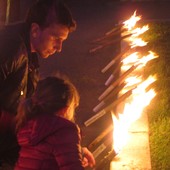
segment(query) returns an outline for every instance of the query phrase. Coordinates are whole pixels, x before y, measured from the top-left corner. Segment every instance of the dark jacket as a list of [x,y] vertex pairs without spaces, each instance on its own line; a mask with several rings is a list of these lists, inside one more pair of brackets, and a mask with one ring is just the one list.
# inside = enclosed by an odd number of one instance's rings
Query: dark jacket
[[31,54],[29,38],[29,30],[25,23],[20,23],[18,24],[12,25],[4,27],[5,28],[0,31],[0,110],[4,110],[14,114],[16,113],[17,108],[19,100],[23,97],[27,97],[31,96],[34,91],[35,88],[38,80],[38,59],[36,54]]
[[65,119],[58,116],[52,115],[44,115],[36,119],[30,121],[23,127],[19,131],[17,136],[19,145],[20,144],[21,148],[18,161],[16,165],[15,170],[28,170],[26,169],[33,170],[83,170],[81,159],[82,161],[80,141],[81,140],[80,133],[78,126],[71,122]]
[[38,69],[39,67],[38,62],[38,58],[36,54],[31,53],[30,47],[29,36],[29,29],[25,23],[19,23],[14,25],[6,26],[0,31],[0,161],[2,159],[12,164],[14,163],[17,156],[18,150],[16,138],[14,133],[15,129],[13,122],[14,118],[16,114],[19,101],[23,98],[28,97],[32,95],[36,86],[38,79]]

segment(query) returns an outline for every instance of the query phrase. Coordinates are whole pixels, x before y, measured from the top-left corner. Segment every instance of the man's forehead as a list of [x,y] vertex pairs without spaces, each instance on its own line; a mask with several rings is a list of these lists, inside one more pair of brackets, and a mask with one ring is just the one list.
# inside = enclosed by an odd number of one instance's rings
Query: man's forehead
[[50,31],[54,34],[59,34],[65,36],[67,36],[69,32],[69,29],[67,28],[68,27],[60,24],[54,24],[52,25],[51,25],[49,29],[50,29]]

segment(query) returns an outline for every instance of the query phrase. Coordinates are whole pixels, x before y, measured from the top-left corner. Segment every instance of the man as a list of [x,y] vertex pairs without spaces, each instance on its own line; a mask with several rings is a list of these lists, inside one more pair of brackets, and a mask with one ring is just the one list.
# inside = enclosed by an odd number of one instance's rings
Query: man
[[[62,50],[62,44],[64,40],[66,40],[70,32],[74,31],[76,27],[76,23],[75,23],[69,10],[64,4],[55,0],[39,0],[31,7],[24,23],[20,23],[13,25],[6,26],[1,30],[0,35],[0,160],[7,162],[10,164],[14,164],[16,160],[17,156],[18,150],[15,133],[15,128],[14,119],[16,114],[19,101],[23,98],[30,97],[34,92],[38,79],[38,71],[39,67],[38,60],[38,56],[45,58],[47,58],[51,55]],[[94,160],[92,156],[89,152],[84,149],[87,154],[87,159],[93,162],[94,165]]]

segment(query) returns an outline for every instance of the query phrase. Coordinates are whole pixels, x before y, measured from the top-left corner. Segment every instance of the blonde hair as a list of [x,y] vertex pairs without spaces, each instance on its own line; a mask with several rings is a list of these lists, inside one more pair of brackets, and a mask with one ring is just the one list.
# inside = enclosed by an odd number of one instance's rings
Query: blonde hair
[[63,108],[68,107],[73,103],[74,100],[75,109],[78,105],[79,103],[79,95],[75,87],[69,80],[65,80],[61,78],[55,77],[48,77],[38,82],[37,87],[33,96],[20,102],[18,109],[18,113],[16,117],[16,128],[17,130],[24,125],[25,122],[40,115],[45,114],[54,114],[59,111]]

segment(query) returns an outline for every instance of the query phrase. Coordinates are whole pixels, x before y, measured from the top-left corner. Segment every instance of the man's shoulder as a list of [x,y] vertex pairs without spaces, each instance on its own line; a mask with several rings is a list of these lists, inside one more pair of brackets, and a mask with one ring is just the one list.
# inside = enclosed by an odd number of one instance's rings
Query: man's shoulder
[[[1,28],[0,35],[0,54],[1,62],[5,61],[9,59],[13,59],[17,57],[22,56],[24,55],[16,55],[20,53],[21,53],[21,51],[26,52],[25,43],[20,33],[20,29],[22,29],[18,24],[17,25],[13,25],[5,26],[2,30]],[[19,51],[20,49],[20,52]]]

